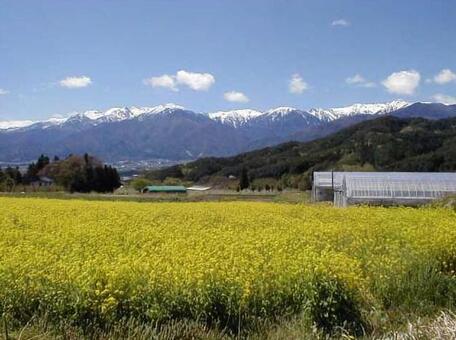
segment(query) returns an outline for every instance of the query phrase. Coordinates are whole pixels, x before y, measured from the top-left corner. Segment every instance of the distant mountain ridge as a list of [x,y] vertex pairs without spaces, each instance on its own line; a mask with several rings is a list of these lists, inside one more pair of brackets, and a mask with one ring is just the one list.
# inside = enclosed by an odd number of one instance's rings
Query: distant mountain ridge
[[456,105],[448,105],[433,103],[410,103],[402,101],[394,101],[389,103],[371,104],[357,104],[339,108],[302,110],[290,107],[281,107],[265,111],[247,109],[215,112],[211,113],[198,113],[174,104],[169,104],[152,107],[119,107],[101,111],[94,110],[72,114],[64,118],[56,118],[35,122],[28,121],[0,122],[0,162],[33,160],[41,153],[63,156],[73,153],[89,152],[107,161],[152,159],[157,158],[175,160],[183,160],[209,156],[227,156],[292,140],[307,141],[322,137],[358,122],[384,115],[392,115],[405,118],[410,117],[421,117],[429,119],[456,117]]
[[[385,114],[412,105],[404,101],[392,101],[394,102],[375,104],[356,104],[345,107],[325,109],[319,108],[312,108],[307,111],[291,107],[280,107],[264,111],[260,111],[249,109],[245,109],[213,112],[209,113],[193,113],[205,115],[213,120],[236,127],[239,127],[253,120],[262,119],[267,119],[276,120],[284,117],[290,114],[295,114],[304,117],[313,117],[323,121],[331,121],[344,117],[362,114]],[[164,114],[179,110],[186,110],[184,107],[172,103],[153,107],[117,107],[111,108],[105,111],[91,110],[80,113],[74,113],[65,118],[52,118],[47,120],[37,121],[28,120],[22,121],[9,121],[0,122],[0,130],[9,130],[39,127],[60,126],[70,123],[79,122],[94,125],[110,122],[115,122],[149,116],[157,114]]]

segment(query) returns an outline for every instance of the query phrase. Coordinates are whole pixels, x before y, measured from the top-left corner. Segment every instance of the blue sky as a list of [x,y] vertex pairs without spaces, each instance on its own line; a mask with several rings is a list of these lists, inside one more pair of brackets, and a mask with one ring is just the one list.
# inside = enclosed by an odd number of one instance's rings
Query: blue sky
[[426,0],[335,0],[331,1],[257,0],[176,0],[148,1],[0,0],[0,120],[39,119],[70,112],[130,105],[149,106],[172,102],[200,112],[250,107],[261,110],[279,106],[293,106],[301,108],[342,106],[358,102],[380,102],[394,100],[456,102],[456,1]]

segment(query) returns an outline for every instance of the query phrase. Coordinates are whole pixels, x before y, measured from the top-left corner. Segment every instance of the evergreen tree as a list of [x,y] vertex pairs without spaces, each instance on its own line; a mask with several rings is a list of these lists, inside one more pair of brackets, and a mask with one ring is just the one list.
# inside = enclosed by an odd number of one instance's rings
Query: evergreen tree
[[16,175],[15,173],[15,169],[14,169],[10,166],[8,166],[5,170],[6,176],[14,180]]
[[47,166],[50,162],[49,157],[42,154],[41,154],[36,163],[32,162],[28,167],[26,172],[22,179],[22,183],[27,184],[29,184],[34,181],[37,181],[39,176],[38,177],[39,172]]
[[249,187],[250,184],[249,181],[247,170],[246,168],[242,168],[240,178],[239,186],[241,190],[243,190]]
[[37,169],[36,164],[32,162],[33,163],[29,164],[26,172],[23,179],[23,183],[25,184],[29,184],[37,179],[38,170]]
[[49,157],[42,154],[41,154],[37,161],[36,166],[38,172],[44,168],[44,167],[50,163]]
[[101,166],[97,166],[94,170],[94,175],[95,173],[94,180],[94,188],[93,186],[94,191],[99,192],[103,192],[104,190],[104,182],[103,180],[104,176],[104,172],[102,167]]
[[70,188],[69,188],[71,193],[76,192],[87,192],[87,188],[85,178],[83,173],[81,170],[77,170],[74,174],[70,183]]
[[5,183],[4,181],[6,190],[10,192],[14,191],[15,183],[14,179],[8,176],[6,176]]
[[94,170],[92,166],[86,166],[85,171],[85,179],[87,192],[93,191],[97,191],[95,189],[95,175]]
[[19,169],[19,167],[16,167],[15,171],[14,178],[16,184],[22,184],[23,180],[22,182],[22,175]]

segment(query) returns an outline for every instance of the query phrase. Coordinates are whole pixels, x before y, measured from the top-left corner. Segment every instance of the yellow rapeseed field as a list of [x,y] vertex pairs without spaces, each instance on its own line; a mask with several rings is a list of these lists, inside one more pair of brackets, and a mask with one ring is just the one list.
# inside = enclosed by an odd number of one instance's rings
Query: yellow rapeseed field
[[361,311],[385,303],[387,287],[420,266],[427,265],[437,268],[450,276],[456,253],[456,212],[442,208],[386,208],[358,207],[339,209],[327,206],[237,202],[185,203],[147,203],[11,198],[0,198],[0,312],[22,322],[34,315],[45,315],[52,320],[65,320],[80,324],[97,322],[102,324],[130,317],[146,321],[165,321],[170,319],[185,318],[220,322],[232,328],[256,318],[271,318],[306,311],[322,326],[343,321],[359,321]]

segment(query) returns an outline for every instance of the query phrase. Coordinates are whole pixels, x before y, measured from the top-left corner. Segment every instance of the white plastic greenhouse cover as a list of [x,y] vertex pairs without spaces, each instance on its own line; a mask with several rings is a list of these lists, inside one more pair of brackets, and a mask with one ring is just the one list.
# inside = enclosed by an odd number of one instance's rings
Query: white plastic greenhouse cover
[[357,199],[396,199],[400,200],[417,199],[432,199],[441,197],[450,194],[456,194],[456,173],[408,172],[314,172],[314,187],[330,188],[334,186],[335,191],[343,191],[343,195],[348,199],[352,198]]
[[[314,179],[313,183],[315,187],[324,188],[332,188],[333,186],[339,188],[342,186],[343,179],[346,173],[348,172],[314,172],[313,175]],[[352,172],[355,173],[357,172]]]

